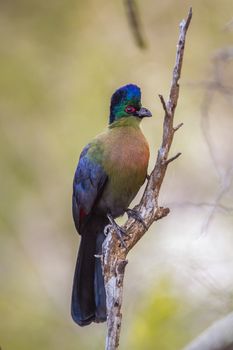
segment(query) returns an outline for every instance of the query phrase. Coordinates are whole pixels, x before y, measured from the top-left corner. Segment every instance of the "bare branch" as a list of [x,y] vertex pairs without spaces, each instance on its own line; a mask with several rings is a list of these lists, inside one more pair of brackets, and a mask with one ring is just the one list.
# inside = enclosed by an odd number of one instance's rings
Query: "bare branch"
[[232,103],[233,86],[226,86],[224,79],[224,69],[228,63],[233,60],[233,47],[231,46],[217,51],[213,57],[213,63],[212,76],[210,80],[200,82],[199,86],[203,87],[205,91],[201,107],[201,125],[202,131],[210,156],[212,162],[217,174],[219,183],[219,187],[214,200],[215,204],[210,211],[202,226],[202,234],[208,230],[210,224],[213,219],[220,202],[224,196],[230,189],[233,173],[233,168],[230,164],[230,167],[225,169],[219,161],[215,151],[215,145],[218,140],[212,136],[210,124],[211,120],[211,108],[212,102],[216,99],[216,95],[219,94],[225,97],[228,103]]
[[180,152],[178,153],[174,156],[165,161],[166,163],[167,164],[168,164],[173,161],[177,159],[182,153]]
[[216,322],[205,331],[186,347],[182,350],[233,350],[233,313],[230,313],[222,319]]
[[133,35],[138,46],[142,49],[146,48],[146,45],[145,40],[142,33],[142,29],[140,21],[139,14],[137,6],[135,2],[135,0],[124,0],[127,14],[127,19],[128,17],[129,24],[132,30]]
[[185,123],[181,123],[179,124],[175,127],[173,128],[174,132],[178,131],[184,124]]
[[183,201],[179,203],[175,202],[173,202],[169,203],[170,206],[175,207],[181,207],[181,208],[185,207],[190,206],[202,209],[202,207],[209,207],[211,208],[216,207],[216,210],[220,210],[226,213],[232,213],[233,211],[233,207],[229,207],[224,205],[220,203],[216,205],[216,203],[206,202],[199,202],[197,203],[189,201]]
[[[175,63],[169,97],[167,104],[161,94],[160,97],[165,113],[163,127],[163,133],[161,146],[158,152],[156,163],[154,168],[150,176],[144,193],[140,202],[133,210],[138,212],[144,221],[147,228],[151,226],[153,222],[158,220],[169,214],[169,208],[163,208],[158,205],[158,199],[160,190],[166,171],[168,163],[177,158],[180,154],[168,160],[168,157],[174,134],[173,119],[179,95],[179,86],[178,82],[180,78],[184,52],[186,33],[192,17],[192,9],[190,9],[188,18],[180,23],[180,30]],[[127,234],[124,240],[125,247],[119,244],[119,240],[115,231],[111,229],[103,244],[103,256],[102,261],[105,283],[107,302],[107,322],[108,332],[106,340],[106,350],[113,350],[117,348],[119,344],[119,340],[121,323],[121,309],[123,288],[124,268],[120,268],[123,264],[125,268],[126,257],[128,253],[147,231],[144,225],[132,218],[129,218],[122,228]]]
[[211,209],[209,214],[204,223],[202,227],[201,233],[205,233],[207,231],[210,224],[219,206],[220,201],[221,201],[224,196],[229,190],[231,186],[232,183],[233,167],[231,168],[230,168],[224,178],[224,182],[223,180],[222,186],[219,187],[219,190],[216,196],[213,207]]
[[168,114],[168,112],[165,100],[163,96],[159,94],[159,97],[161,101],[165,114]]

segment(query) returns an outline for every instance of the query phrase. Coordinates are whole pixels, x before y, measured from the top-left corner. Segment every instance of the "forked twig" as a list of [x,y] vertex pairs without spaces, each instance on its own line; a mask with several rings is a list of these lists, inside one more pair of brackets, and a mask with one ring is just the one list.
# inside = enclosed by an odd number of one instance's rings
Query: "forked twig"
[[[153,222],[165,217],[169,213],[169,209],[158,206],[158,198],[161,186],[169,163],[180,155],[179,152],[176,156],[169,159],[168,156],[175,131],[181,127],[181,124],[176,127],[173,126],[174,115],[179,95],[179,81],[181,73],[184,51],[186,35],[192,16],[192,10],[191,7],[187,19],[180,22],[180,29],[179,38],[177,46],[176,58],[168,101],[166,103],[161,94],[160,99],[165,113],[163,127],[162,143],[159,150],[155,166],[149,178],[145,191],[139,204],[133,209],[139,212],[148,229]],[[105,240],[103,246],[103,256],[102,261],[105,283],[107,302],[107,325],[106,350],[115,350],[119,345],[119,341],[122,315],[121,312],[123,285],[125,267],[127,263],[126,256],[136,243],[140,240],[147,230],[141,223],[130,217],[124,225],[123,228],[127,234],[125,240],[125,246],[120,245],[116,232],[112,229]]]

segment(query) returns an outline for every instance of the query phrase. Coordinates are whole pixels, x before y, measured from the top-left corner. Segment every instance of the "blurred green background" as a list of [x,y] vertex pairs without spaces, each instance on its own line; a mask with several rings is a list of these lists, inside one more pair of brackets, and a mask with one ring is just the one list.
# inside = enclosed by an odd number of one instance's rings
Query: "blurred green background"
[[[129,255],[125,281],[121,349],[141,349],[178,350],[215,320],[231,310],[233,306],[233,269],[232,170],[232,95],[215,92],[210,102],[208,124],[204,119],[207,100],[202,83],[213,79],[212,56],[232,43],[233,32],[230,23],[233,8],[231,0],[196,0],[191,3],[184,0],[137,1],[148,49],[142,50],[136,45],[126,17],[123,1],[92,0],[80,1],[51,0],[47,1],[11,0],[0,3],[1,54],[0,59],[0,142],[1,166],[0,176],[1,190],[0,213],[0,345],[3,350],[103,349],[106,324],[80,328],[73,323],[70,316],[70,298],[73,274],[79,238],[75,231],[71,216],[71,194],[73,174],[82,147],[107,125],[110,97],[116,88],[129,82],[138,84],[142,90],[143,104],[153,112],[153,119],[144,121],[142,127],[150,143],[152,169],[161,138],[163,111],[157,95],[161,92],[166,97],[169,90],[178,34],[178,22],[188,14],[189,5],[193,6],[194,17],[188,34],[182,74],[180,99],[176,114],[176,123],[184,122],[184,127],[177,133],[171,152],[182,151],[182,157],[170,165],[161,194],[161,205],[171,206],[171,215],[155,224]],[[230,58],[221,68],[223,83],[232,86],[233,76],[232,62]],[[211,140],[212,159],[202,131],[203,124]],[[212,205],[220,194],[219,205]]]

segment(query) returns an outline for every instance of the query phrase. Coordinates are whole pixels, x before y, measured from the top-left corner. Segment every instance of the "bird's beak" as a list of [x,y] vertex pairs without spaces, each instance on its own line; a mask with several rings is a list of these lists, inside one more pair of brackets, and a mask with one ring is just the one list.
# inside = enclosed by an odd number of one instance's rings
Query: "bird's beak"
[[152,113],[146,108],[142,107],[141,109],[140,107],[140,110],[136,112],[136,115],[140,118],[148,117],[152,117]]

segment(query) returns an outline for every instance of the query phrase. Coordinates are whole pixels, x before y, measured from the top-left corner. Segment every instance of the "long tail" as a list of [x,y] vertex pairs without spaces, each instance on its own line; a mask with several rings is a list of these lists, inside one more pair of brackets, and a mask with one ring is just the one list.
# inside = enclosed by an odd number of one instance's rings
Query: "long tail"
[[108,219],[103,216],[91,216],[82,229],[81,241],[78,254],[73,283],[71,310],[72,317],[75,322],[81,326],[87,325],[94,321],[95,322],[104,322],[106,319],[106,299],[103,275],[102,276],[101,260],[93,255],[97,254],[101,254],[102,248],[102,244],[104,240],[104,228],[108,223]]

